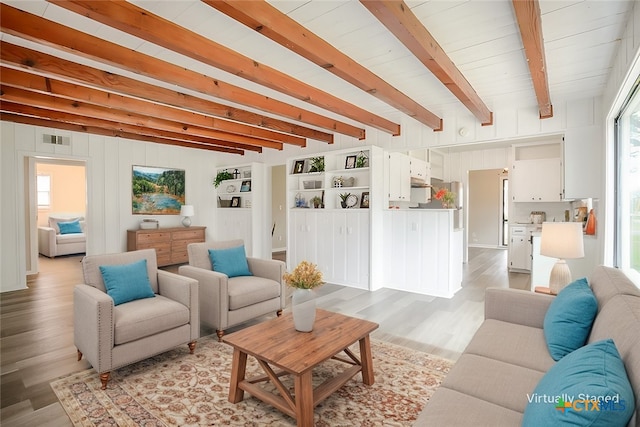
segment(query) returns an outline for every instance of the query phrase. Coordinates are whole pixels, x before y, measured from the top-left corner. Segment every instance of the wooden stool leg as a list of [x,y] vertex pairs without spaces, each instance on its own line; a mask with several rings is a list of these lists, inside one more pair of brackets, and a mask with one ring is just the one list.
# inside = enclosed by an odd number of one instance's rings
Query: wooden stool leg
[[196,341],[191,341],[193,342],[188,343],[189,351],[190,349],[190,354],[193,354],[196,347]]
[[110,378],[110,372],[100,373],[100,380],[102,384],[102,390],[104,390],[107,388],[107,384]]
[[218,342],[221,342],[222,340],[222,338],[224,334],[224,330],[217,330],[216,333],[218,337]]

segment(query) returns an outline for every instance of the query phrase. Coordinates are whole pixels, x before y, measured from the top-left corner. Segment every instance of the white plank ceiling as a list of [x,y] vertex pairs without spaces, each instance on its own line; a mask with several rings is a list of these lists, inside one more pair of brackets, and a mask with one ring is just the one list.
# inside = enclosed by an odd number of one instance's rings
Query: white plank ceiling
[[[516,100],[521,106],[537,104],[511,0],[408,0],[407,4],[430,32],[490,109],[499,104]],[[410,97],[446,121],[443,113],[461,103],[357,0],[270,0],[271,4]],[[633,1],[601,0],[562,1],[540,0],[551,102],[601,95],[603,91],[619,41],[633,6]],[[189,0],[132,0],[136,5],[226,46],[240,53],[392,121],[398,121],[403,113],[201,2]],[[352,121],[150,43],[44,1],[19,0],[3,2],[12,6],[156,57],[297,106],[357,125]],[[171,85],[140,76],[5,34],[1,34],[3,40],[159,85],[175,89]],[[183,92],[214,100],[206,96],[178,88]],[[226,101],[216,100],[227,105],[238,106]]]

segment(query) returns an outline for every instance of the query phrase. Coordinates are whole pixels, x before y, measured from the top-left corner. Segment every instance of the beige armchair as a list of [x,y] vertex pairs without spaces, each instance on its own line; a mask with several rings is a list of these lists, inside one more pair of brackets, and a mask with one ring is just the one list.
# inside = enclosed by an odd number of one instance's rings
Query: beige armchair
[[[83,253],[86,253],[86,224],[83,216],[78,215],[56,216],[50,215],[48,219],[48,227],[38,226],[38,243],[39,253],[47,257],[52,258],[58,256]],[[73,221],[78,219],[82,232],[78,233],[60,234],[59,222]]]
[[[74,342],[78,350],[78,361],[84,355],[99,374],[104,390],[107,384],[112,370],[164,352],[179,345],[188,343],[191,354],[194,351],[200,328],[199,322],[198,289],[197,281],[172,273],[157,269],[156,254],[154,248],[117,254],[85,256],[82,263],[85,284],[76,285],[74,289]],[[107,293],[100,266],[106,266],[130,264],[145,259],[147,263],[147,273],[154,297],[139,299],[114,305],[114,299]]]
[[241,276],[229,278],[226,274],[213,271],[211,259],[209,255],[209,249],[224,249],[237,247],[243,244],[242,240],[198,243],[193,243],[188,246],[189,265],[179,266],[179,274],[195,279],[199,282],[200,290],[200,303],[201,323],[216,330],[219,340],[223,337],[225,329],[269,313],[274,313],[280,316],[286,304],[286,292],[282,277],[286,269],[285,263],[281,261],[247,257],[248,267],[253,276]]

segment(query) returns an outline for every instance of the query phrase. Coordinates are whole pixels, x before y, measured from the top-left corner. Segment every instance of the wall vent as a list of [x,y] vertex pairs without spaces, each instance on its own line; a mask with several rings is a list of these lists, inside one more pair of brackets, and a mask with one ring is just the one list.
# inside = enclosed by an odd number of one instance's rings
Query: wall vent
[[46,134],[43,134],[43,143],[48,144],[57,145],[61,145],[70,146],[70,137],[66,136],[62,136]]

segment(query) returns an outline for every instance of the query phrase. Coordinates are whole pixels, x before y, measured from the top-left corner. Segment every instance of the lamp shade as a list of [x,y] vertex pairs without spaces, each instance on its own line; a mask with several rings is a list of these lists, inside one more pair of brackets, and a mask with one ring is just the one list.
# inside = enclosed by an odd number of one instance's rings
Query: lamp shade
[[542,227],[540,253],[545,256],[562,259],[584,258],[583,234],[581,222],[544,222]]
[[192,205],[183,205],[181,206],[180,215],[183,216],[189,217],[194,216],[194,206]]

